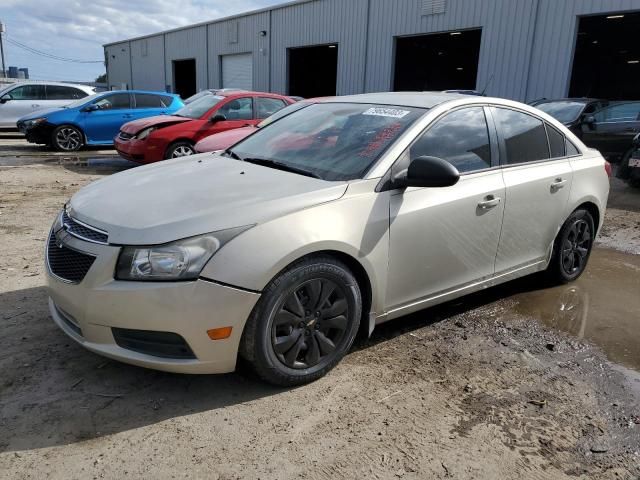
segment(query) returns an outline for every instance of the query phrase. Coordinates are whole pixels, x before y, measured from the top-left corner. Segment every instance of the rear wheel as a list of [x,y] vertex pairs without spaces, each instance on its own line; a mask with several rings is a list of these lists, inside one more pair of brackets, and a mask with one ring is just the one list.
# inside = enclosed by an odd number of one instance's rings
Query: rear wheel
[[595,237],[595,224],[592,216],[586,209],[578,209],[572,213],[563,225],[554,242],[554,249],[547,273],[551,280],[558,283],[567,283],[576,279],[584,272],[592,249]]
[[196,153],[194,147],[190,142],[186,141],[179,141],[171,145],[167,150],[165,157],[165,159],[177,158],[185,156],[189,156]]
[[362,297],[357,281],[346,265],[330,257],[318,257],[297,263],[282,273],[268,285],[248,321],[243,334],[240,352],[262,379],[275,385],[290,386],[307,383],[322,377],[338,363],[349,350],[357,334],[362,308]]
[[77,127],[70,125],[61,125],[52,131],[51,141],[51,145],[58,151],[70,152],[79,150],[84,144],[84,135]]

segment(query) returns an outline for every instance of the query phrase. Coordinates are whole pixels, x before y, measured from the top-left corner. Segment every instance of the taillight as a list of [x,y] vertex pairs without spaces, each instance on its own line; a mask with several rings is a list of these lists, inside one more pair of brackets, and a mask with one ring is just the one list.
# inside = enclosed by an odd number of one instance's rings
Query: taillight
[[605,160],[604,168],[609,178],[612,176],[612,167],[611,163]]

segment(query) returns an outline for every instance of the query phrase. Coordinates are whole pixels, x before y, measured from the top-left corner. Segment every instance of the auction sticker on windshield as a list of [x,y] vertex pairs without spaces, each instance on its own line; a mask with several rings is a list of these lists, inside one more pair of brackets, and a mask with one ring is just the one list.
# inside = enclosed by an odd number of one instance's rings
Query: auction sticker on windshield
[[373,107],[361,113],[364,115],[376,116],[380,116],[394,118],[402,118],[410,113],[410,111],[398,109],[386,108],[377,107]]

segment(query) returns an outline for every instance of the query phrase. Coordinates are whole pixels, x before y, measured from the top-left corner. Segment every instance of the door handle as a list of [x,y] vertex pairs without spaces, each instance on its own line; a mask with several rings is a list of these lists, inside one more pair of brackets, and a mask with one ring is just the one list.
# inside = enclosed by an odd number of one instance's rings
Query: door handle
[[496,197],[493,195],[488,195],[484,200],[478,203],[478,207],[484,210],[487,210],[495,207],[499,205],[501,201],[501,197]]
[[37,108],[35,107],[40,107],[40,105],[38,104],[32,104],[32,107]]
[[562,188],[566,185],[567,181],[561,178],[557,178],[551,185],[552,190],[558,190]]

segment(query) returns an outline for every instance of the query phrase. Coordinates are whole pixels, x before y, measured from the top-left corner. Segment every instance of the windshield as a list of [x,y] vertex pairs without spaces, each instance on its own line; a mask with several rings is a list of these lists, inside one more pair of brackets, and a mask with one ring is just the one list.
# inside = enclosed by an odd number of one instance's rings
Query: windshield
[[313,103],[307,102],[299,102],[290,105],[280,110],[268,117],[262,121],[257,125],[258,128],[262,128],[278,120],[295,112],[311,105]]
[[539,109],[555,118],[562,123],[570,123],[576,120],[580,116],[586,105],[586,103],[566,101],[562,101],[560,102],[551,102],[541,103],[535,107]]
[[234,146],[232,151],[228,150],[226,154],[243,160],[261,160],[264,165],[276,163],[291,170],[305,171],[324,180],[337,181],[361,178],[387,148],[417,119],[425,113],[426,109],[366,104],[334,103],[322,103],[309,106],[291,114],[270,125],[268,129],[260,130]]
[[110,92],[100,92],[102,93],[98,93],[88,96],[84,97],[68,104],[66,104],[64,108],[73,108],[80,107],[86,104],[88,104]]
[[204,90],[193,95],[184,100],[183,102],[185,105],[189,104],[198,99],[208,95],[212,95],[212,92],[208,90]]
[[192,101],[187,105],[177,111],[174,115],[195,119],[199,119],[208,111],[225,98],[223,97],[214,95],[209,93],[209,94],[200,97]]

